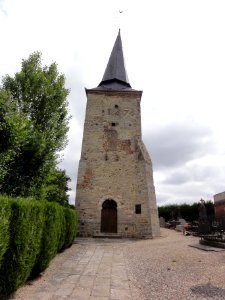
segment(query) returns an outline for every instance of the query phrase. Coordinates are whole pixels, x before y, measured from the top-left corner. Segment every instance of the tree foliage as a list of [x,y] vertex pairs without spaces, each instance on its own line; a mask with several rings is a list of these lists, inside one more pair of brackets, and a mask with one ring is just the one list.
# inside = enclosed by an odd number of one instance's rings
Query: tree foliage
[[66,174],[65,170],[54,169],[49,172],[45,188],[45,194],[44,198],[49,201],[52,201],[57,202],[65,206],[69,205],[68,204],[68,196],[67,192],[70,190],[67,185],[70,180],[70,179]]
[[66,136],[68,129],[68,123],[69,119],[67,110],[68,102],[66,101],[69,91],[65,87],[65,77],[58,72],[56,63],[53,63],[49,66],[42,66],[41,55],[38,51],[22,61],[21,71],[16,73],[14,77],[7,75],[3,78],[2,85],[0,92],[0,137],[1,141],[0,150],[0,193],[18,196],[38,196],[47,189],[47,185],[57,179],[53,179],[60,175],[66,179],[64,190],[65,192],[68,179],[63,171],[56,169],[58,154],[65,146],[67,141]]
[[[199,207],[200,203],[196,202],[192,204],[186,204],[186,203],[178,205],[179,204],[172,204],[159,207],[158,208],[159,213],[159,217],[163,217],[166,221],[173,220],[171,219],[183,218],[187,221],[191,221],[198,220],[199,218]],[[214,205],[212,201],[207,201],[206,200],[205,205],[207,211],[207,215],[210,216],[214,215]]]
[[[33,135],[31,122],[27,119],[25,114],[18,110],[17,104],[4,90],[0,90],[0,141],[1,139],[0,148],[0,190],[7,193],[9,185],[11,188],[11,193],[17,194],[17,189],[23,190],[23,185],[21,181],[21,174],[24,165],[20,163],[22,157],[25,156],[26,149],[31,147],[32,139]],[[26,178],[28,174],[24,174],[24,185],[26,182]],[[20,169],[20,172],[17,170]],[[27,184],[29,184],[28,180]]]

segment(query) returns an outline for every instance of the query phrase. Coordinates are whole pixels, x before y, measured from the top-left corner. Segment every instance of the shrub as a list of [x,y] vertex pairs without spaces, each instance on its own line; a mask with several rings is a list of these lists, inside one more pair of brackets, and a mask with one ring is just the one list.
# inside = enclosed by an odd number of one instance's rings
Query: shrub
[[12,201],[11,206],[10,239],[9,247],[8,248],[4,255],[0,271],[0,295],[3,299],[4,295],[9,295],[25,282],[29,276],[36,259],[36,257],[39,251],[43,226],[43,221],[44,217],[43,212],[43,206],[37,201],[31,200],[17,199],[16,201]]
[[59,221],[60,231],[58,247],[58,251],[61,251],[63,248],[65,242],[66,228],[66,221],[65,216],[64,209],[61,205],[59,208],[60,208],[59,213]]
[[55,203],[42,200],[38,201],[31,199],[12,198],[0,197],[0,258],[2,262],[0,265],[0,299],[5,299],[11,294],[31,276],[37,275],[48,267],[49,263],[59,250],[64,249],[72,244],[76,234],[77,222],[77,212],[69,208],[65,208]]
[[9,236],[10,238],[9,232],[9,228],[11,212],[11,204],[9,201],[8,197],[0,197],[0,266],[1,268],[1,263],[3,256],[7,249],[9,244]]
[[67,208],[64,208],[64,212],[66,221],[65,240],[65,242],[63,248],[67,248],[71,246],[76,236],[77,228],[77,224],[78,214],[76,210]]
[[40,250],[36,262],[32,271],[32,276],[35,276],[44,271],[48,266],[53,257],[55,256],[58,251],[59,246],[59,242],[61,235],[62,230],[61,227],[62,215],[61,211],[64,209],[59,205],[52,202],[44,202],[45,206],[44,215],[45,213],[44,228],[41,243]]

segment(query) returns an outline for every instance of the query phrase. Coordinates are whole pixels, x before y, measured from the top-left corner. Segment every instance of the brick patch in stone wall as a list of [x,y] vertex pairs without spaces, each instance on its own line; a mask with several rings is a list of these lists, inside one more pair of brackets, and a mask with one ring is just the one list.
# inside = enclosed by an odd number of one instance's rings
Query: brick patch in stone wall
[[85,171],[85,173],[83,177],[83,181],[82,183],[77,185],[77,188],[82,189],[84,189],[88,187],[89,186],[90,186],[93,176],[93,173],[91,169],[89,168],[88,167]]

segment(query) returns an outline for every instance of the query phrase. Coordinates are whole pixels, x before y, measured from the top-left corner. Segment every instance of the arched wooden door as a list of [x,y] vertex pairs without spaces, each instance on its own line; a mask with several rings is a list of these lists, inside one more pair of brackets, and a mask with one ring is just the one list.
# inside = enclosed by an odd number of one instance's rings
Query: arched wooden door
[[114,200],[110,199],[108,199],[104,201],[102,205],[101,218],[101,232],[110,233],[117,233],[117,204]]

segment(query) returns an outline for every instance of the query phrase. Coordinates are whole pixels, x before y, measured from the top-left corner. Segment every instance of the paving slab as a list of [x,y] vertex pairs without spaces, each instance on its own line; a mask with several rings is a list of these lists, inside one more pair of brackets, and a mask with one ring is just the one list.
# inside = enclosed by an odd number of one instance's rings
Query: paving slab
[[196,249],[207,251],[211,251],[218,252],[225,251],[225,249],[223,248],[219,248],[211,246],[205,245],[198,243],[197,244],[193,244],[189,245],[189,247],[198,248]]
[[[27,295],[22,299],[29,300],[55,300],[59,299],[76,300],[120,300],[139,299],[138,294],[134,286],[132,286],[127,269],[124,251],[127,244],[132,242],[132,240],[125,240],[121,239],[117,240],[103,239],[80,238],[75,241],[79,245],[74,254],[70,249],[70,255],[65,257],[59,268],[57,268],[49,275],[44,273],[42,277],[43,283],[30,291],[29,295]],[[15,295],[13,299],[21,299]]]

